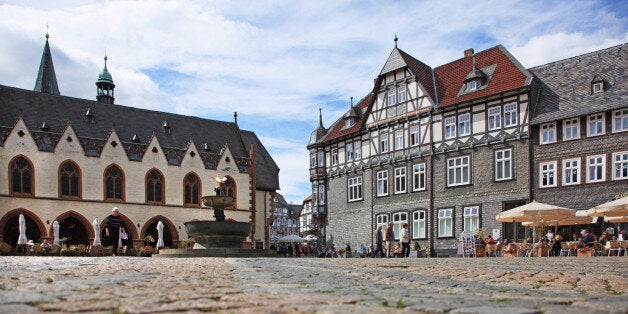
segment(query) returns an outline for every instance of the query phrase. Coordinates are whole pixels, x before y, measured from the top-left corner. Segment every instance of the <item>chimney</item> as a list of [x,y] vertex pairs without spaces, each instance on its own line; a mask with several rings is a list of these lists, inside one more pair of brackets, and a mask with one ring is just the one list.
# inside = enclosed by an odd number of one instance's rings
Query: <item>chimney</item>
[[464,51],[464,57],[469,57],[473,56],[474,52],[474,49],[472,48],[470,48]]

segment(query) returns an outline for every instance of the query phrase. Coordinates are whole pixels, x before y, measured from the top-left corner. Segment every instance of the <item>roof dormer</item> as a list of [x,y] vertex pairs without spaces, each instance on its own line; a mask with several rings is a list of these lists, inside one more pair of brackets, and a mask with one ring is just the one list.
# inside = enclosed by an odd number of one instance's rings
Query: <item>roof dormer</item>
[[591,83],[591,95],[596,94],[604,92],[606,86],[605,81],[599,74],[596,74],[592,80]]

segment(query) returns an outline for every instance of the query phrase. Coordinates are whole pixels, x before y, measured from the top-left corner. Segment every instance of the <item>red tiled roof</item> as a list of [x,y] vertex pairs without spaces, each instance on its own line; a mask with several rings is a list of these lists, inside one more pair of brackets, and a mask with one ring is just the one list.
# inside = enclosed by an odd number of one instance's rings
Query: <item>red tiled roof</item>
[[472,69],[473,57],[466,57],[438,67],[434,69],[437,85],[440,106],[443,107],[462,102],[491,95],[525,86],[527,78],[526,74],[524,73],[525,69],[521,68],[516,60],[513,60],[505,49],[499,45],[476,54],[476,67],[481,69],[495,64],[497,65],[493,74],[486,88],[473,92],[458,96],[466,76]]
[[373,92],[371,92],[358,103],[355,107],[361,110],[361,115],[354,125],[348,128],[344,128],[344,119],[340,118],[335,124],[330,127],[332,128],[327,134],[322,141],[329,141],[343,136],[344,135],[354,133],[360,130],[368,115],[368,109],[373,101]]
[[408,66],[410,70],[417,78],[420,83],[426,90],[431,99],[435,101],[434,92],[434,87],[431,67],[430,67],[411,56],[400,49],[398,49],[402,57]]
[[308,197],[303,200],[303,202],[312,201],[312,195],[309,195]]

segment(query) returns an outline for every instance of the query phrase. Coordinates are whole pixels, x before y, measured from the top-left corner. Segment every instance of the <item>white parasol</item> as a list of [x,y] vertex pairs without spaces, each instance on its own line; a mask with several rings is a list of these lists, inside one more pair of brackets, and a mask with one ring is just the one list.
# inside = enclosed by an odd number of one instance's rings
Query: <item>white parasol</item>
[[92,224],[94,231],[94,235],[95,235],[93,243],[93,246],[100,246],[102,245],[101,242],[99,230],[99,219],[96,217],[93,222]]
[[588,216],[595,216],[599,217],[604,216],[624,216],[628,215],[628,196],[622,198],[611,201],[594,207],[588,210]]
[[287,235],[276,240],[279,242],[286,242],[290,243],[299,242],[306,242],[307,240],[296,235]]
[[[533,202],[520,206],[514,208],[500,213],[495,216],[495,219],[500,222],[531,222],[534,230],[536,226],[549,224],[547,223],[575,217],[576,210],[534,201]],[[536,237],[535,229],[532,236]]]
[[53,223],[53,229],[54,237],[53,244],[58,245],[60,245],[59,232],[59,225],[58,221],[55,220]]
[[158,232],[158,240],[156,246],[157,248],[164,247],[163,234],[164,225],[163,225],[162,221],[159,221],[156,228]]
[[18,222],[19,220],[19,237],[17,243],[19,245],[26,245],[28,242],[28,240],[25,233],[26,233],[26,225],[25,218],[23,214],[20,214],[19,217]]

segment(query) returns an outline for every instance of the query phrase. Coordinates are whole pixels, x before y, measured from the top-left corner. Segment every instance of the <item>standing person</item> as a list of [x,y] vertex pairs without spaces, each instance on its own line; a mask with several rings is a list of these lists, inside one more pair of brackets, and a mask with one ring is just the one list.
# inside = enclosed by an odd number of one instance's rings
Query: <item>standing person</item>
[[376,236],[376,248],[374,252],[372,253],[372,257],[382,257],[384,256],[383,249],[383,240],[382,227],[381,225],[377,227]]
[[115,256],[118,251],[118,246],[120,233],[120,229],[122,226],[122,221],[119,215],[119,210],[116,206],[112,210],[112,214],[106,218],[106,223],[105,234],[113,243],[113,255]]
[[385,232],[386,250],[386,256],[389,257],[393,257],[393,253],[394,247],[393,248],[394,238],[393,224],[394,223],[390,222]]
[[401,257],[409,257],[410,249],[410,236],[407,223],[403,223],[402,228],[400,232],[400,241],[402,248],[401,253]]

